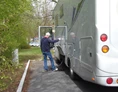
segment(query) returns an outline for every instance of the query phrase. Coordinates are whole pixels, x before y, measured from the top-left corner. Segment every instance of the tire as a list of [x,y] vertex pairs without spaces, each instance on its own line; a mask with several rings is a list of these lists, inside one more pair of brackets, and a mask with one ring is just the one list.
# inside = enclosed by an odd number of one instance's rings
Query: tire
[[56,58],[54,58],[57,65],[59,65],[60,64],[60,60],[55,57]]

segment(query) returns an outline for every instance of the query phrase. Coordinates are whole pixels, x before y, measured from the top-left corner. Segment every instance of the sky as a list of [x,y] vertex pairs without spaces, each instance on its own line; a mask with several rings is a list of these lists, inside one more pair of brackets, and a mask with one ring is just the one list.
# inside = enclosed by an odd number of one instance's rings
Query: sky
[[[36,11],[36,15],[39,14],[42,16],[44,14],[40,12],[45,8],[43,7],[47,6],[45,7],[49,10],[47,11],[52,11],[54,8],[56,4],[55,2],[52,2],[52,0],[41,0],[37,0],[38,2],[32,4],[34,7]],[[45,1],[46,1],[46,5],[45,5]],[[37,6],[38,4],[38,8]]]

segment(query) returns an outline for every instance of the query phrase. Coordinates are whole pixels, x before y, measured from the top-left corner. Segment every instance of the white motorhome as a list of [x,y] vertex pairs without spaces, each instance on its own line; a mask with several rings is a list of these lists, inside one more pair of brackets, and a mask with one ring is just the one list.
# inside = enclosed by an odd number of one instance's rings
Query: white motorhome
[[69,68],[71,77],[74,78],[75,73],[85,80],[91,82],[101,85],[106,86],[118,86],[118,39],[117,41],[118,33],[118,0],[59,0],[55,8],[53,14],[54,12],[55,29],[56,31],[55,36],[60,38],[61,36],[62,40],[56,44],[55,50],[55,56],[58,60],[63,61]]

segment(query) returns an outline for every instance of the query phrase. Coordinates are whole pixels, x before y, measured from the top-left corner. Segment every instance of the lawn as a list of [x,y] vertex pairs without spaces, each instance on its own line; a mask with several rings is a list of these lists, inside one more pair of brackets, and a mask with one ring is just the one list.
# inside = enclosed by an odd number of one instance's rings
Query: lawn
[[[26,65],[28,60],[30,59],[31,60],[39,59],[40,58],[41,60],[42,56],[41,51],[39,47],[32,47],[29,49],[23,49],[19,50],[19,66],[18,64],[17,68],[14,68],[14,72],[12,72],[8,70],[6,72],[8,73],[5,73],[5,76],[8,76],[12,79],[7,79],[7,78],[1,81],[5,84],[5,87],[4,88],[0,88],[0,92],[16,92],[18,86],[20,81]],[[24,92],[28,92],[26,91],[21,91]],[[27,82],[29,81],[27,81],[26,84],[28,84]],[[26,89],[27,88],[23,89],[26,90]],[[26,81],[27,80],[29,79],[26,79]],[[27,77],[29,78],[29,76]],[[28,85],[24,85],[26,86]]]
[[22,62],[22,61],[31,59],[40,58],[42,56],[41,51],[39,47],[32,47],[29,49],[21,49],[19,52],[19,61]]
[[29,49],[21,49],[19,52],[19,56],[22,56],[25,55],[23,56],[28,55],[40,55],[41,53],[41,51],[39,47],[32,47]]

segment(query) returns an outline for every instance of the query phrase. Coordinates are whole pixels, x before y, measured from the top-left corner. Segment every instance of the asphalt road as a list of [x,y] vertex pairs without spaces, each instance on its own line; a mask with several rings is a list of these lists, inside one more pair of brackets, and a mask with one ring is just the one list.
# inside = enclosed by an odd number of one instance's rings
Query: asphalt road
[[[31,64],[31,69],[32,73],[30,83],[28,90],[28,92],[118,92],[118,88],[113,88],[100,86],[89,82],[87,82],[81,79],[77,79],[76,81],[71,80],[71,78],[69,76],[69,69],[67,68],[66,67],[65,71],[59,71],[55,72],[50,70],[51,71],[45,72],[43,70],[43,61],[37,60],[36,61],[32,61]],[[50,63],[48,64],[49,66],[50,68]]]

